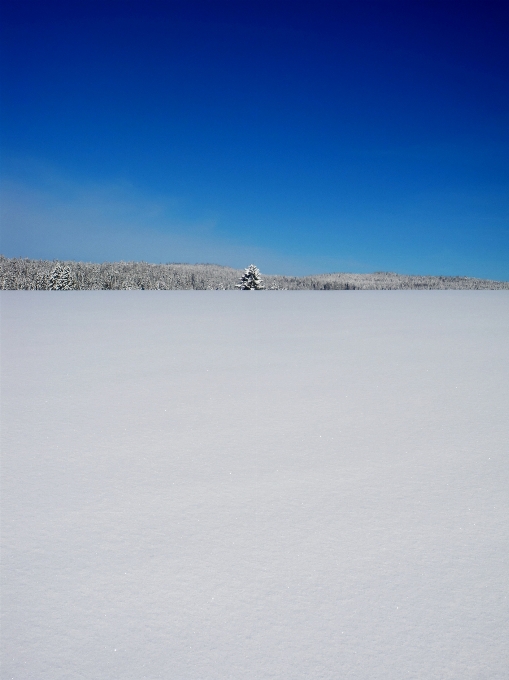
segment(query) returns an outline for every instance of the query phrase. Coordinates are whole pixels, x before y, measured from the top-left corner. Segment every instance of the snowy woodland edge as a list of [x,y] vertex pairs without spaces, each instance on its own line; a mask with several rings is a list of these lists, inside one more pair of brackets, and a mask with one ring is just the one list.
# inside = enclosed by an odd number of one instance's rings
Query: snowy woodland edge
[[[71,284],[67,289],[80,290],[239,290],[238,284],[243,274],[243,270],[215,264],[185,264],[181,263],[153,264],[142,262],[115,262],[97,263],[55,260],[37,260],[25,258],[8,258],[0,255],[0,290],[51,290],[50,280],[56,267],[67,270]],[[264,290],[442,290],[449,289],[490,290],[509,289],[509,282],[457,276],[430,276],[404,275],[388,272],[377,272],[370,274],[335,273],[298,277],[275,275],[263,275]]]

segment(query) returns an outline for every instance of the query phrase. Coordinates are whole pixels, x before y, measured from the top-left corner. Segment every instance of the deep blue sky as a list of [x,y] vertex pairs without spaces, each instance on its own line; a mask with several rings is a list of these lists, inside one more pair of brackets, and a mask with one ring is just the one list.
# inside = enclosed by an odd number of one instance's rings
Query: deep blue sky
[[331,271],[397,271],[401,273],[457,274],[509,280],[509,2],[419,2],[329,2],[193,1],[174,2],[2,0],[2,233],[1,252],[5,255],[64,259],[211,262],[243,267],[254,261],[264,273],[304,274]]

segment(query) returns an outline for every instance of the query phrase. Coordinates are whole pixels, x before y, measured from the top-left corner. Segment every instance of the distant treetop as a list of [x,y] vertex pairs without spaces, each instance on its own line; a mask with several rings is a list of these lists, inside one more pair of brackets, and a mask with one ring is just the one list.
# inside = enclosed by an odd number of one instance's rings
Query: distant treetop
[[253,263],[247,268],[245,269],[244,273],[240,279],[240,283],[236,284],[236,288],[243,290],[263,290],[264,288],[263,282],[260,277],[260,273],[257,267]]

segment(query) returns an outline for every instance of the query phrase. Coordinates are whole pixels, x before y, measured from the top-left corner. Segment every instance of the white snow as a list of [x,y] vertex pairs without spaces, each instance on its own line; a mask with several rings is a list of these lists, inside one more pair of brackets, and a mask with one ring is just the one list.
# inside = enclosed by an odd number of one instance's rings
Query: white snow
[[444,291],[434,292],[145,292],[2,292],[2,539],[2,678],[18,680],[417,680],[506,680],[509,676],[508,576],[509,476],[509,296],[507,292]]

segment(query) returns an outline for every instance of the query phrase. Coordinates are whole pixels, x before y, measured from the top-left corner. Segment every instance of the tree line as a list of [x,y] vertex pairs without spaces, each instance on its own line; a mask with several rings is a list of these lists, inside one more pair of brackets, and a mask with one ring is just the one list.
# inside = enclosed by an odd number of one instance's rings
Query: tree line
[[[0,255],[0,289],[7,290],[245,290],[254,288],[240,285],[250,268],[243,270],[212,264],[190,264],[178,263],[154,264],[143,262],[117,262],[95,263],[71,261],[53,261],[22,258],[8,258]],[[299,277],[272,275],[263,275],[263,285],[255,286],[255,290],[348,290],[483,289],[488,290],[509,289],[509,282],[454,276],[420,276],[404,275],[388,272],[377,272],[370,274],[335,273]]]

